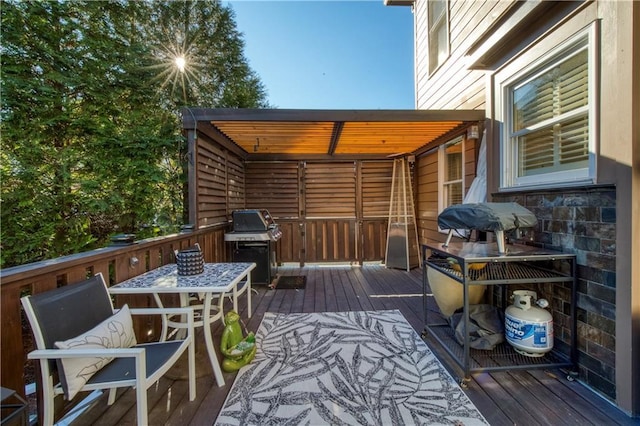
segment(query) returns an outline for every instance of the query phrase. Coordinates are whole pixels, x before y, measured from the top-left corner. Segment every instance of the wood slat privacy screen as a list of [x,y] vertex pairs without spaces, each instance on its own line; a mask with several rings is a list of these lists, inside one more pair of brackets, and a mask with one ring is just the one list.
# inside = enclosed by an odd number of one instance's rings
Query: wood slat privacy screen
[[267,209],[274,218],[299,218],[299,210],[298,162],[247,162],[245,168],[246,208]]
[[361,169],[362,189],[362,214],[364,218],[383,217],[387,217],[389,213],[389,207],[393,167],[393,161],[367,161],[362,163]]
[[305,214],[307,218],[340,217],[356,217],[356,169],[355,162],[335,163],[316,163],[306,162],[304,172],[305,202]]
[[229,156],[227,164],[228,186],[228,215],[234,210],[245,208],[245,179],[244,166],[240,158],[233,156]]
[[227,221],[227,191],[226,152],[212,144],[198,143],[197,187],[198,197],[198,226],[207,226],[222,223]]

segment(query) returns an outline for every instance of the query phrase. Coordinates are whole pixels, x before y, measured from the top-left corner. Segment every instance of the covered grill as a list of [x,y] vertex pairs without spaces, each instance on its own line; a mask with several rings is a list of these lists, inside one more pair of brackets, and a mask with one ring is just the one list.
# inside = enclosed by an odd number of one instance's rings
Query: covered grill
[[438,226],[442,229],[449,229],[449,233],[444,246],[448,246],[455,229],[477,230],[495,233],[499,253],[505,253],[505,231],[536,227],[537,219],[532,212],[515,202],[507,203],[469,203],[452,205],[443,210],[438,217]]
[[225,241],[233,243],[232,258],[233,262],[256,262],[256,267],[252,272],[252,283],[270,284],[275,276],[277,269],[275,250],[275,243],[282,237],[282,232],[266,209],[245,209],[233,211],[232,215],[233,223],[233,230],[225,234]]

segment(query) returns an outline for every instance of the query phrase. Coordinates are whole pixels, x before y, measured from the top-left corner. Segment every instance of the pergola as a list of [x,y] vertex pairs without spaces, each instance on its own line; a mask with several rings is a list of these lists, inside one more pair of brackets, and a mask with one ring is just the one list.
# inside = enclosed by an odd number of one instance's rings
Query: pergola
[[182,108],[183,126],[186,133],[195,130],[221,143],[243,158],[254,160],[305,159],[385,158],[411,154],[419,154],[451,136],[483,121],[485,117],[485,110],[303,110],[281,109],[222,109]]

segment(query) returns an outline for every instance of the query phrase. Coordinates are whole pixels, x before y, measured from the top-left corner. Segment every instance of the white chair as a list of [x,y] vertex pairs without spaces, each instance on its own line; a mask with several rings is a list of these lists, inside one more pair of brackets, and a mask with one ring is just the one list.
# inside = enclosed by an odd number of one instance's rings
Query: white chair
[[[72,399],[76,392],[109,389],[109,406],[115,401],[115,389],[122,387],[135,387],[137,402],[137,424],[144,425],[148,424],[147,401],[147,390],[171,368],[184,352],[188,352],[189,398],[192,402],[196,396],[193,310],[188,308],[157,309],[153,308],[129,309],[125,307],[115,312],[103,276],[99,274],[83,282],[65,286],[46,292],[24,297],[21,301],[33,331],[37,349],[28,354],[29,359],[39,359],[43,389],[44,417],[39,424],[50,425],[54,423],[54,397],[64,394],[67,399]],[[186,336],[181,340],[128,345],[135,342],[129,311],[132,315],[169,314],[180,314],[187,318]],[[54,384],[55,371],[61,380]]]

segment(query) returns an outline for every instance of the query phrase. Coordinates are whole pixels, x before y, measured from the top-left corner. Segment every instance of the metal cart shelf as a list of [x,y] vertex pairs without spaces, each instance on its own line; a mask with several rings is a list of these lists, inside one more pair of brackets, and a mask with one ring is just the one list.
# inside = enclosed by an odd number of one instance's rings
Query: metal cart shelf
[[[465,386],[472,372],[541,368],[559,368],[568,367],[571,371],[567,378],[573,380],[577,359],[576,291],[577,287],[575,255],[571,254],[546,250],[524,245],[508,245],[506,253],[500,254],[493,243],[475,243],[451,243],[445,247],[438,243],[422,245],[423,273],[423,295],[425,322],[423,336],[431,335],[463,370],[464,376],[459,383]],[[478,350],[470,348],[469,335],[464,336],[464,344],[459,344],[455,337],[453,327],[439,314],[434,321],[428,314],[427,303],[427,268],[433,268],[463,285],[463,306],[462,311],[465,331],[469,329],[469,287],[475,285],[498,286],[502,292],[501,303],[505,305],[507,286],[517,284],[551,283],[561,285],[565,282],[571,286],[570,321],[570,340],[568,354],[562,353],[555,349],[539,357],[524,356],[517,352],[506,341],[492,350]],[[447,258],[454,258],[458,263],[460,270],[453,269]],[[480,270],[474,264],[485,264]],[[507,306],[499,306],[502,310]]]

